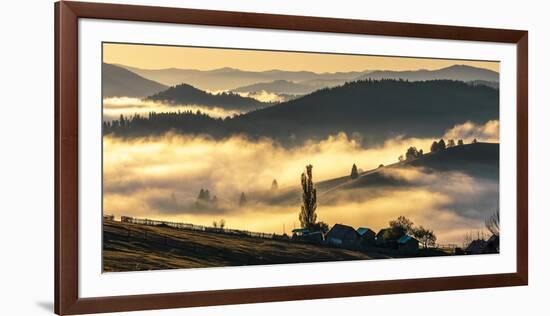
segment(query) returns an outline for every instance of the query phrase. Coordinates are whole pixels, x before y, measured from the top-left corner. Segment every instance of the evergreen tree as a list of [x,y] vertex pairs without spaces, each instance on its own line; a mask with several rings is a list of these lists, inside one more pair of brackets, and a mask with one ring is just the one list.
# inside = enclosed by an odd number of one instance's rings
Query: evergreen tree
[[430,149],[430,150],[432,153],[437,152],[439,151],[439,147],[438,142],[434,141],[431,146]]
[[278,183],[276,179],[275,178],[272,182],[271,186],[271,190],[273,190],[273,191],[278,189]]
[[205,193],[204,189],[200,188],[202,189],[200,191],[197,199],[201,201],[203,201],[205,198]]
[[353,164],[351,171],[350,177],[352,178],[350,179],[357,179],[359,175],[358,172],[356,164]]
[[457,146],[461,146],[465,144],[464,143],[462,139],[459,139],[457,144],[459,145]]
[[442,151],[446,149],[446,145],[444,140],[443,139],[439,139],[441,140],[438,142],[439,151]]
[[476,138],[474,138],[472,142],[472,144],[474,144],[478,142]]
[[454,147],[455,145],[455,143],[453,139],[449,139],[447,143],[447,147],[449,148],[450,147]]
[[417,147],[410,147],[407,151],[405,155],[407,161],[412,160],[419,157],[420,156],[420,152],[415,148]]
[[306,165],[306,172],[302,173],[301,180],[302,190],[303,188],[301,211],[299,215],[299,218],[302,228],[310,228],[315,224],[317,216],[316,213],[317,204],[316,199],[316,188],[314,188],[312,173],[312,165]]
[[240,196],[239,202],[239,206],[243,206],[247,203],[247,199],[244,192],[242,192]]

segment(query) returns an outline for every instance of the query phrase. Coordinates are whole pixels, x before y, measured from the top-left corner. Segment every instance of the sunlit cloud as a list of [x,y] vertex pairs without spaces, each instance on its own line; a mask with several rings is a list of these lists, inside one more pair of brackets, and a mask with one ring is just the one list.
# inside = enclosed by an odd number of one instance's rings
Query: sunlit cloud
[[288,99],[283,96],[279,95],[275,93],[268,92],[264,90],[260,90],[262,91],[252,92],[239,92],[237,93],[243,97],[248,97],[253,98],[261,102],[268,102],[275,103],[282,102],[287,100]]
[[[403,154],[410,145],[427,151],[434,139],[407,138],[395,137],[376,147],[362,147],[360,135],[348,136],[342,132],[319,142],[307,142],[301,147],[286,148],[269,139],[251,140],[239,135],[221,140],[215,140],[206,136],[188,136],[169,133],[161,136],[126,139],[104,135],[104,209],[106,213],[179,221],[205,225],[210,225],[213,220],[225,219],[229,227],[254,231],[282,233],[298,226],[299,197],[299,179],[305,165],[312,163],[315,182],[349,175],[353,163],[363,170],[375,169],[381,164],[388,166],[397,162],[397,157]],[[358,189],[341,190],[334,194],[319,191],[318,218],[330,224],[343,223],[356,227],[365,226],[377,230],[386,226],[388,221],[400,215],[408,216],[418,224],[435,229],[441,242],[459,243],[466,232],[483,228],[483,219],[498,206],[498,180],[478,178],[458,172],[435,172],[418,168],[384,168],[383,176],[400,181],[406,185]],[[483,131],[489,139],[494,139],[495,122],[480,126],[465,124],[448,131],[445,136],[457,134],[458,130]],[[197,207],[197,197],[200,189],[208,189],[217,200],[216,204]],[[274,203],[267,198],[273,178],[278,180],[279,188],[274,197],[284,202]],[[243,191],[249,198],[248,204],[239,206],[239,196]],[[479,136],[478,141],[486,140]]]
[[466,142],[470,142],[474,139],[484,142],[499,142],[499,120],[492,120],[482,125],[479,125],[469,121],[462,124],[456,125],[452,128],[444,135],[444,139],[462,139]]

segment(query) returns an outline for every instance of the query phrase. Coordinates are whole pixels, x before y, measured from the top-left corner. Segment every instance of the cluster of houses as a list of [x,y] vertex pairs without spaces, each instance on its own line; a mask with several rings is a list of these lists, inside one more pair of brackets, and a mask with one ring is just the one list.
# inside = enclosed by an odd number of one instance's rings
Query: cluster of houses
[[[302,228],[293,230],[291,240],[325,245],[352,250],[363,250],[371,247],[390,249],[403,254],[414,254],[419,252],[419,240],[407,234],[405,234],[396,239],[386,238],[391,235],[386,233],[392,228],[386,228],[382,229],[377,233],[370,229],[365,227],[354,229],[353,227],[341,224],[336,224],[325,234],[319,231],[312,231]],[[499,253],[499,236],[493,235],[487,240],[480,239],[472,241],[465,249],[458,248],[454,249],[454,254],[460,255],[469,254],[478,254]]]
[[353,227],[341,224],[336,224],[325,234],[319,231],[311,232],[307,229],[302,228],[293,230],[292,240],[313,243],[322,244],[352,250],[359,250],[371,247],[385,248],[397,250],[402,253],[416,253],[419,249],[419,241],[412,236],[405,234],[396,240],[392,240],[384,238],[385,233],[387,229],[383,229],[376,233],[369,228],[361,227],[356,230]]
[[499,253],[499,236],[493,234],[488,240],[480,239],[475,240],[471,241],[469,245],[464,249],[464,254],[482,254]]

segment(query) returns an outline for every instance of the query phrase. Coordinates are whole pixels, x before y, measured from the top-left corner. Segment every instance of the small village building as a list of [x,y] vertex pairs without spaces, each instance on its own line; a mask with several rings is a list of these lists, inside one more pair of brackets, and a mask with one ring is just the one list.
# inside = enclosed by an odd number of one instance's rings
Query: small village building
[[359,236],[356,230],[349,226],[340,224],[335,224],[326,235],[326,240],[329,245],[345,248],[357,248],[359,241]]
[[391,228],[384,228],[379,231],[376,235],[376,245],[383,247],[386,247],[393,246],[394,242],[387,237],[392,235],[392,231]]
[[418,252],[419,248],[419,241],[413,237],[408,235],[404,235],[397,240],[398,249],[400,252],[407,253],[414,253]]
[[303,228],[299,228],[301,229],[296,229],[292,230],[292,240],[295,241],[305,242],[312,243],[322,243],[324,240],[324,236],[322,232],[320,231],[310,231],[309,229]]
[[113,221],[115,220],[115,216],[114,215],[110,215],[104,214],[103,217],[104,220]]
[[488,239],[487,244],[484,250],[484,253],[499,253],[499,236],[495,235],[493,235]]
[[493,235],[486,241],[481,239],[472,241],[465,250],[465,254],[488,254],[499,253],[499,236]]
[[360,241],[362,245],[374,245],[376,242],[376,233],[372,230],[369,228],[361,227],[357,229],[357,232],[359,236]]
[[481,239],[477,239],[472,241],[465,250],[465,253],[469,255],[474,254],[480,254],[484,253],[484,249],[485,249],[487,245],[487,241]]

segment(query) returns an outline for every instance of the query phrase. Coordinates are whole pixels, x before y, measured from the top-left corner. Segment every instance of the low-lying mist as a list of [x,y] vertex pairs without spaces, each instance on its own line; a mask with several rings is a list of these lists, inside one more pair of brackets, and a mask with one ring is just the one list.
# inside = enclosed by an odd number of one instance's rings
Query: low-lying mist
[[[215,220],[225,219],[228,228],[265,232],[288,233],[294,227],[298,227],[299,196],[291,192],[300,186],[300,176],[307,164],[313,164],[313,176],[316,183],[326,180],[349,175],[353,163],[364,171],[376,168],[381,164],[390,165],[412,145],[428,153],[431,144],[437,137],[427,139],[399,137],[387,140],[382,146],[364,148],[359,139],[342,133],[318,142],[311,142],[297,148],[286,148],[268,139],[253,141],[239,135],[222,140],[214,140],[205,136],[184,136],[170,133],[162,136],[127,139],[104,136],[104,212],[118,216],[124,215],[209,225]],[[498,181],[477,178],[458,172],[430,172],[419,168],[414,169],[387,169],[385,176],[403,180],[414,185],[388,187],[362,188],[329,192],[320,191],[317,211],[318,219],[332,225],[340,223],[355,227],[366,226],[376,231],[386,226],[390,220],[402,215],[409,217],[417,224],[434,229],[440,243],[461,243],[465,232],[482,229],[485,217],[498,206]],[[454,127],[445,133],[445,138],[463,138],[466,144],[473,139],[491,142],[498,141],[498,120],[479,126],[468,122]],[[290,192],[290,197],[278,204],[257,198],[258,192],[271,192],[276,195]],[[216,197],[216,202],[206,206],[196,202],[201,189],[209,190],[210,198]],[[273,179],[279,184],[276,192],[270,191]],[[247,197],[247,203],[238,203],[243,192]]]
[[210,107],[199,105],[187,105],[169,104],[157,101],[147,100],[137,98],[121,97],[115,97],[113,98],[105,98],[103,101],[103,121],[110,121],[119,118],[121,114],[125,117],[130,117],[136,114],[143,116],[147,116],[151,112],[155,112],[159,113],[164,112],[191,111],[195,113],[199,111],[215,118],[223,118],[243,113],[237,110],[229,110],[218,107]]

